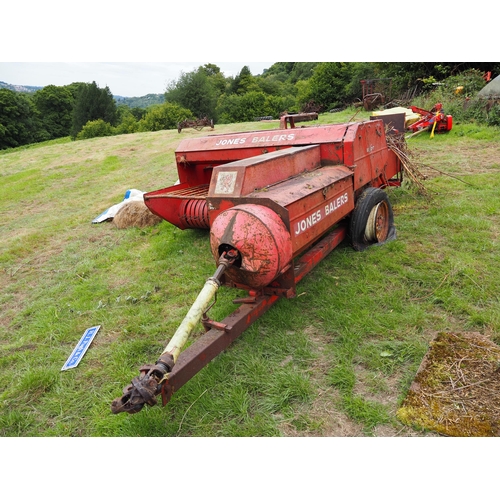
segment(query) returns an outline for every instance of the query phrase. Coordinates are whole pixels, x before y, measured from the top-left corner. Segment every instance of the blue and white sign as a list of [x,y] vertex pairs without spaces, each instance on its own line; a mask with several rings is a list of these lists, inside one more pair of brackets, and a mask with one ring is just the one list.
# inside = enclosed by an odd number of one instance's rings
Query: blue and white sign
[[76,367],[79,363],[83,357],[89,347],[95,336],[100,328],[100,325],[98,325],[87,329],[83,335],[61,370],[62,371],[70,369]]

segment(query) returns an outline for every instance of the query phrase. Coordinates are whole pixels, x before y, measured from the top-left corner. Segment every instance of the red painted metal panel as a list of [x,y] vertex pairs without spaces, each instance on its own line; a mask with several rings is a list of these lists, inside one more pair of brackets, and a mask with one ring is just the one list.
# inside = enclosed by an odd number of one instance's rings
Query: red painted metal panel
[[[262,131],[220,135],[216,133],[206,137],[189,138],[182,141],[176,151],[176,157],[181,184],[192,187],[210,184],[210,197],[228,200],[251,195],[256,190],[265,189],[307,170],[334,165],[350,167],[353,175],[353,187],[355,192],[367,185],[382,187],[390,184],[389,180],[400,171],[400,165],[394,153],[387,148],[382,120],[279,130]],[[190,215],[182,210],[192,210],[192,203],[181,204],[170,196],[162,196],[172,189],[152,192],[163,195],[148,204],[153,212],[181,228],[193,227]],[[211,222],[222,208],[223,201],[215,213],[208,207]],[[205,215],[205,207],[196,206],[197,213]],[[226,206],[239,204],[231,200]],[[187,201],[193,199],[186,194]]]
[[[348,215],[354,208],[354,194],[352,186],[352,180],[348,178],[330,185],[326,195],[321,191],[312,194],[306,199],[295,203],[289,207],[293,254],[294,256],[298,255],[329,230],[337,223]],[[296,208],[300,208],[300,213],[296,213]],[[305,212],[302,210],[306,208]]]
[[212,151],[213,157],[218,158],[216,151],[232,150],[242,150],[250,148],[288,147],[296,145],[301,145],[327,143],[342,142],[347,127],[353,125],[339,124],[312,127],[298,128],[289,131],[281,130],[256,131],[219,135],[212,135],[201,138],[191,138],[183,140],[176,149],[176,156],[191,152],[205,152]]
[[328,255],[331,251],[339,245],[346,238],[347,229],[345,225],[340,225],[329,233],[299,259],[294,264],[295,282],[297,283]]
[[208,195],[209,197],[226,198],[243,197],[258,190],[263,189],[306,171],[311,171],[321,166],[320,149],[318,145],[299,148],[293,147],[259,156],[234,162],[228,165],[219,166],[214,169]]
[[352,184],[352,173],[348,168],[341,166],[324,167],[310,172],[306,172],[270,187],[264,191],[255,192],[251,194],[244,200],[232,200],[235,204],[252,200],[270,199],[276,204],[286,209],[288,225],[292,240],[292,251],[294,257],[302,252],[354,209],[354,194]]

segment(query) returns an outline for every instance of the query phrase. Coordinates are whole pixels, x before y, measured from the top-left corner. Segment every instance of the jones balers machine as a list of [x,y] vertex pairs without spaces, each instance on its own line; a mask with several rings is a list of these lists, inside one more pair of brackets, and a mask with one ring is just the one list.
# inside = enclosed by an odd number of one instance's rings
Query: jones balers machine
[[[141,366],[138,374],[111,405],[112,412],[136,413],[146,405],[155,405],[160,394],[164,406],[176,391],[228,346],[281,297],[292,298],[296,295],[296,284],[347,237],[357,251],[396,238],[392,207],[384,188],[402,184],[402,169],[399,157],[389,145],[382,119],[344,124],[321,125],[188,138],[181,142],[175,153],[179,181],[173,186],[146,193],[144,200],[150,211],[182,229],[204,228],[209,231],[211,253],[217,266],[215,273],[208,279],[182,322],[155,363]],[[236,310],[221,321],[210,319],[207,314],[221,285],[244,289],[246,296],[235,300]],[[201,322],[205,331],[199,339],[184,349],[190,335]]]

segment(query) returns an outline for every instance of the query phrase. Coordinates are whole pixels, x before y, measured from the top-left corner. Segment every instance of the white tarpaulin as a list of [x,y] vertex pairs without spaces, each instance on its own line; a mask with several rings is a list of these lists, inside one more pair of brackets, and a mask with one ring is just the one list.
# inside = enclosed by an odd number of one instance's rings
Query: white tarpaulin
[[110,207],[98,216],[92,220],[92,224],[99,223],[106,221],[112,220],[118,211],[126,204],[132,201],[143,201],[144,192],[140,191],[136,189],[130,189],[126,191],[123,201]]
[[478,92],[477,96],[478,98],[495,99],[500,99],[500,75],[499,75],[487,84]]

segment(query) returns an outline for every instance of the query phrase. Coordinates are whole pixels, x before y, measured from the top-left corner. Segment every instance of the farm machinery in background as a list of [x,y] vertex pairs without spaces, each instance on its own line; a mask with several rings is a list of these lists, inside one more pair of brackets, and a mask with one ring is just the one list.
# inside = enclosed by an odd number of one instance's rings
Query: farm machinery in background
[[442,103],[438,103],[429,111],[425,110],[415,106],[410,106],[411,111],[421,116],[421,118],[413,123],[409,124],[406,128],[413,133],[417,133],[426,129],[431,131],[431,138],[433,137],[435,132],[439,133],[451,131],[453,123],[452,116],[444,113]]
[[[438,103],[429,111],[416,106],[400,107],[393,106],[396,101],[392,101],[392,78],[384,79],[372,79],[360,80],[362,88],[362,102],[363,106],[366,111],[373,111],[373,116],[382,118],[387,124],[390,119],[386,120],[383,116],[399,113],[404,113],[406,117],[403,127],[414,134],[428,129],[431,133],[431,138],[437,133],[447,132],[451,130],[453,123],[452,116],[444,113],[442,104]],[[405,100],[415,96],[416,86],[414,92],[407,95]],[[374,111],[383,107],[384,111]],[[399,128],[400,133],[403,130]]]
[[213,131],[214,127],[213,120],[205,117],[197,119],[186,119],[180,122],[178,122],[177,127],[179,133],[186,128],[193,128],[199,131],[206,127],[210,127]]
[[[150,211],[181,229],[207,229],[216,270],[208,279],[182,322],[155,363],[139,367],[139,374],[110,405],[113,413],[127,412],[132,414],[157,403],[157,395],[166,404],[175,392],[227,347],[280,298],[294,298],[297,283],[347,237],[356,251],[394,239],[396,234],[391,204],[384,188],[402,184],[402,166],[399,157],[388,145],[383,120],[377,119],[364,122],[304,127],[287,128],[285,119],[280,129],[185,138],[175,151],[179,181],[176,185],[143,194],[144,200]],[[220,321],[209,318],[208,314],[220,285],[244,290],[244,296],[234,300],[236,310]],[[200,338],[184,349],[192,331],[201,323],[205,331]]]
[[430,131],[431,138],[437,133],[447,132],[451,130],[453,125],[453,121],[452,116],[444,113],[442,104],[438,103],[429,111],[415,106],[390,108],[382,111],[374,111],[370,119],[382,119],[387,126],[394,127],[400,132],[407,131],[412,133],[408,137],[426,131]]
[[362,88],[362,103],[365,110],[370,111],[376,109],[377,107],[385,105],[392,100],[391,94],[392,94],[392,78],[386,78],[384,79],[372,79],[360,80]]

